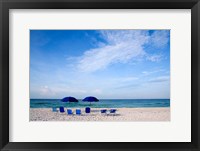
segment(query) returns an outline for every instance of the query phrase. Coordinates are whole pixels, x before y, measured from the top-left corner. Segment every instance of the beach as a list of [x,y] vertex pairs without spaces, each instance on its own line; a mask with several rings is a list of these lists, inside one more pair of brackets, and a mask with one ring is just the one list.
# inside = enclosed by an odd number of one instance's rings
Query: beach
[[[170,108],[168,107],[160,107],[152,108],[154,107],[150,108],[115,108],[117,109],[116,114],[103,114],[99,111],[103,108],[91,108],[91,113],[85,113],[85,108],[81,108],[81,115],[67,115],[67,113],[54,112],[53,113],[51,108],[30,108],[30,121],[83,121],[81,122],[88,121],[108,121],[112,122],[129,121],[147,121],[145,122],[152,121],[170,121]],[[74,113],[75,113],[75,109],[72,109]],[[66,107],[65,110],[67,109]]]

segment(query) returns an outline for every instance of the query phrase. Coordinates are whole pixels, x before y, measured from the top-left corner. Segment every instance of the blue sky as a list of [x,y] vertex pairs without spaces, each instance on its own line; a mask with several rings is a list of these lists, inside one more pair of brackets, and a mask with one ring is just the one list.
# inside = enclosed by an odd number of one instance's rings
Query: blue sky
[[93,95],[100,99],[133,99],[170,98],[170,30],[30,30],[30,98],[62,98],[66,96],[73,96],[79,99]]

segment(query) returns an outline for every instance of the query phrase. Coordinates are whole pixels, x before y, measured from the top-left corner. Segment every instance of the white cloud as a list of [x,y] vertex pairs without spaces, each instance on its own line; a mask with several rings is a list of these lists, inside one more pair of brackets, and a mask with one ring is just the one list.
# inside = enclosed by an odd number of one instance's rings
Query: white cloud
[[39,92],[41,96],[48,96],[46,95],[50,96],[54,96],[55,95],[55,91],[54,93],[48,86],[41,86]]
[[147,60],[149,60],[153,62],[158,62],[162,60],[163,58],[163,56],[159,54],[157,55],[151,55],[147,56]]
[[[40,86],[39,88],[35,87],[31,87],[31,98],[62,98],[68,96],[78,96],[80,95],[85,96],[88,92],[87,90],[77,87],[71,87],[67,86],[63,87],[64,86],[59,87],[51,86],[52,87],[48,86],[44,85],[45,86]],[[97,89],[96,92],[97,94]]]
[[155,31],[151,36],[151,43],[155,46],[159,48],[165,46],[169,41],[169,31],[167,30],[157,30],[159,31]]
[[137,77],[131,76],[129,77],[124,77],[113,79],[114,81],[119,82],[128,82],[140,79]]
[[55,92],[66,95],[77,93],[83,94],[87,93],[87,91],[82,89],[78,87],[74,87],[66,86],[64,87],[57,87],[53,89],[54,91]]
[[131,59],[135,58],[138,56],[143,56],[144,54],[143,49],[139,45],[132,43],[119,43],[119,44],[111,46],[106,46],[104,47],[91,50],[85,52],[83,56],[78,63],[78,67],[81,71],[92,72],[101,69],[103,69],[108,66],[114,63],[126,63]]
[[94,94],[102,94],[102,90],[100,89],[96,89],[91,92]]
[[148,75],[160,72],[164,72],[166,70],[164,69],[157,69],[159,70],[149,71],[143,71],[142,74],[147,75]]
[[142,47],[142,45],[146,43],[148,40],[148,36],[146,32],[142,31],[133,31],[125,30],[121,31],[101,31],[100,33],[102,37],[103,38],[107,41],[107,45],[97,48],[89,50],[88,49],[80,59],[78,63],[78,69],[85,72],[92,72],[98,70],[103,69],[110,65],[114,63],[126,63],[132,59],[136,59],[137,57],[141,57],[146,54],[145,53]]
[[157,82],[155,83],[159,82],[162,82],[169,81],[170,77],[168,76],[159,76],[161,77],[157,77],[153,79],[149,80],[149,82],[154,82],[152,83]]
[[158,62],[162,59],[162,55],[150,55],[145,52],[144,47],[143,49],[144,44],[151,43],[153,43],[157,47],[161,46],[161,47],[167,43],[168,39],[167,34],[169,32],[158,31],[154,32],[150,38],[148,31],[149,30],[103,30],[99,32],[99,33],[101,37],[107,43],[102,44],[102,42],[100,42],[99,47],[93,49],[87,50],[84,53],[81,57],[78,57],[78,60],[76,66],[79,71],[86,72],[95,72],[95,71],[104,69],[109,66],[116,63],[129,63],[140,60],[141,58],[145,58],[150,61],[154,62]]
[[106,40],[109,44],[117,44],[123,42],[131,42],[129,41],[134,42],[132,41],[139,43],[139,44],[143,44],[147,42],[148,42],[149,38],[149,34],[147,30],[101,30],[100,33],[102,38]]

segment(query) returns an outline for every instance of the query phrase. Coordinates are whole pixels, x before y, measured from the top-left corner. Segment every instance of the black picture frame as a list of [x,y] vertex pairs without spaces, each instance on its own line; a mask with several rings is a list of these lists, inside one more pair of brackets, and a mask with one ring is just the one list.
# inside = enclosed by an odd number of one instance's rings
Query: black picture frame
[[[138,151],[136,150],[145,151],[149,150],[178,151],[200,151],[200,104],[199,99],[200,93],[198,93],[200,86],[200,82],[199,78],[200,72],[200,25],[200,4],[199,0],[0,0],[0,61],[0,131],[0,147],[2,151],[39,150],[43,151],[46,150],[107,150],[131,150]],[[191,70],[192,68],[191,77],[191,92],[192,96],[191,99],[192,103],[191,110],[191,129],[191,142],[132,142],[134,143],[126,142],[119,143],[115,142],[89,142],[85,143],[81,142],[66,143],[58,142],[51,143],[45,142],[9,142],[9,9],[191,9],[191,52],[192,56],[191,60]]]

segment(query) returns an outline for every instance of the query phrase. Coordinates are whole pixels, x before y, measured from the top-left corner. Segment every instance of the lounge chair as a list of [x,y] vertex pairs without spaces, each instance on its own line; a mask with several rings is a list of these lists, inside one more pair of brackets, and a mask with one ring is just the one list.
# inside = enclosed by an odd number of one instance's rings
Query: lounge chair
[[64,107],[60,107],[59,109],[61,113],[64,113],[65,112]]
[[90,113],[90,108],[88,107],[85,108],[85,113]]
[[115,109],[110,109],[109,111],[111,112],[109,113],[115,115],[117,110]]
[[58,112],[57,108],[55,107],[53,107],[52,110],[52,112]]
[[76,113],[77,115],[81,115],[81,109],[76,109]]
[[107,112],[107,110],[106,109],[102,109],[101,112],[101,114],[106,114]]
[[73,115],[73,113],[71,109],[67,109],[67,114],[69,115]]

